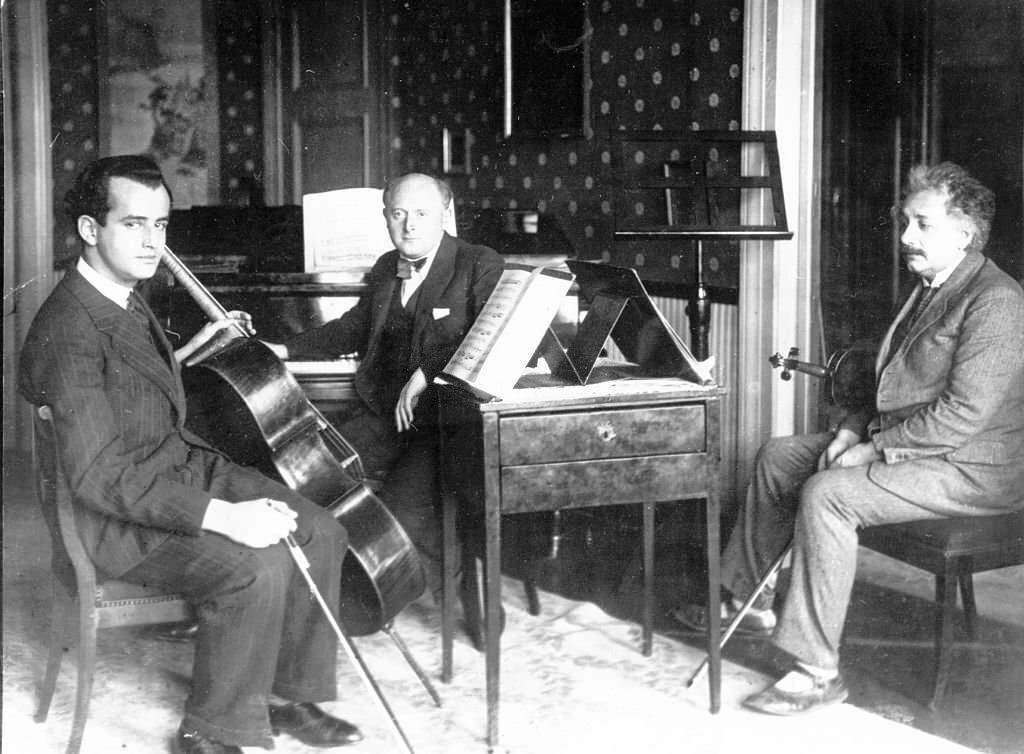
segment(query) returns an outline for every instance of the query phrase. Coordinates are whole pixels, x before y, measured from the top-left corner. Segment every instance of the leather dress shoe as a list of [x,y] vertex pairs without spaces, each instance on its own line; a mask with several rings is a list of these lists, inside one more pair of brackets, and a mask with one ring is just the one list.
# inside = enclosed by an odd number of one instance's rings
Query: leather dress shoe
[[270,704],[268,709],[271,728],[274,736],[284,731],[310,747],[323,748],[338,747],[359,742],[364,738],[357,727],[341,719],[328,714],[312,703]]
[[776,715],[787,716],[803,714],[825,706],[841,703],[848,698],[848,690],[841,674],[829,679],[812,676],[813,685],[810,689],[798,692],[784,691],[772,686],[742,702],[744,706],[759,712]]
[[193,620],[169,624],[163,624],[155,626],[147,633],[150,637],[161,641],[176,642],[185,642],[194,640],[198,633],[198,621]]
[[207,737],[199,732],[181,727],[178,731],[173,742],[173,751],[177,754],[242,754],[242,749],[236,746],[222,743]]

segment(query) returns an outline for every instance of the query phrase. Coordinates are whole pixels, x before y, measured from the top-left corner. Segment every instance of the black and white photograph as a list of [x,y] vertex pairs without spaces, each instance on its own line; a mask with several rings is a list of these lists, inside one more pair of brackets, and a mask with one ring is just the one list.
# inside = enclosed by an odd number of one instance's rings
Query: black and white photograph
[[4,165],[1,752],[70,754],[236,754],[350,751],[365,754],[1024,754],[1024,0],[0,0]]

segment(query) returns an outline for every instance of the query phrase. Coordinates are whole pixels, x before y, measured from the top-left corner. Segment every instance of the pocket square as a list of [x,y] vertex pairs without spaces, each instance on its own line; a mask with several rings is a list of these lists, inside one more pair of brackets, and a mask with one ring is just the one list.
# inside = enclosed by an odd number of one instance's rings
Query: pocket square
[[432,311],[433,319],[438,320],[446,317],[450,315],[450,308],[434,308]]

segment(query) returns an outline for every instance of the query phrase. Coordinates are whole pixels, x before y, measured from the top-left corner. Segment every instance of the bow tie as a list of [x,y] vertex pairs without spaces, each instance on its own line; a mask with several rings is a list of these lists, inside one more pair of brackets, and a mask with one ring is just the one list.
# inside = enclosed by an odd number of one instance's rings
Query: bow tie
[[398,258],[396,277],[403,279],[407,279],[411,277],[413,270],[419,271],[429,258],[425,256],[414,260],[409,260],[402,257]]

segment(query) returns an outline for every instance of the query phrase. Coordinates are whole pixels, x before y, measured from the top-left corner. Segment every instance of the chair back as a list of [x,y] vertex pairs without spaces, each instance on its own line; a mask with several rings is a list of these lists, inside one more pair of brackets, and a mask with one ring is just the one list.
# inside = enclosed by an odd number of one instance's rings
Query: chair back
[[45,405],[37,408],[34,414],[34,440],[33,447],[37,498],[51,538],[52,570],[55,580],[73,597],[93,606],[97,627],[140,625],[187,620],[192,617],[192,608],[181,595],[124,581],[99,577],[78,533],[71,491],[60,463],[59,439],[54,427],[51,408]]
[[70,490],[59,463],[59,451],[50,406],[38,406],[34,414],[34,434],[33,453],[37,499],[51,538],[52,560],[52,571],[55,577],[65,588],[71,596],[77,596],[80,587],[91,586],[95,591],[96,581],[95,569],[78,535]]

